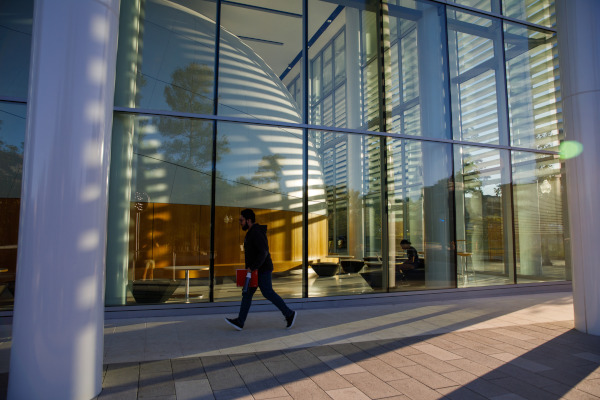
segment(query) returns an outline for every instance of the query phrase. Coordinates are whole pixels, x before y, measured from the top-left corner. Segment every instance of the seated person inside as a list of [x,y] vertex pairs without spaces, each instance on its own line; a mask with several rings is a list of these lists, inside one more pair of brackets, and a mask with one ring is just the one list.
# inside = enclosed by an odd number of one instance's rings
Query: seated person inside
[[405,239],[400,242],[402,249],[406,251],[407,259],[402,263],[396,267],[402,271],[412,270],[419,267],[419,258],[417,250],[411,246],[411,242]]

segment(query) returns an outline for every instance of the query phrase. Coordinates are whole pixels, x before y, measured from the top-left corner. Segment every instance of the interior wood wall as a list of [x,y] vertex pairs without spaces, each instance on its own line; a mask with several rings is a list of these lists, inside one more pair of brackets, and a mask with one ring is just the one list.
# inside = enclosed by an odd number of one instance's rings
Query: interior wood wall
[[[173,271],[164,268],[173,265],[208,265],[210,244],[210,206],[155,203],[145,203],[141,213],[132,202],[130,232],[130,264],[134,269],[135,279],[141,279],[149,259],[154,261],[154,278],[173,278]],[[302,263],[302,216],[300,212],[254,209],[258,223],[268,227],[267,234],[275,272],[280,272],[300,267]],[[239,226],[239,217],[242,207],[215,207],[215,276],[235,276],[235,269],[244,268],[243,242],[246,233]],[[327,221],[324,215],[311,214],[309,222],[309,259],[324,258],[327,253]],[[190,271],[190,278],[207,277],[208,271]],[[184,277],[184,271],[176,271],[175,278],[180,279]]]

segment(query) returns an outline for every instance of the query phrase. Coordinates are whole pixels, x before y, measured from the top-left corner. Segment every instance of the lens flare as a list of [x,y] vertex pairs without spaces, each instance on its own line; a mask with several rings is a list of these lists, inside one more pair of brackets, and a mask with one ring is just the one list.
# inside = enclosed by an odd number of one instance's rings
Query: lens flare
[[565,141],[560,144],[559,148],[560,158],[563,159],[568,159],[576,157],[583,152],[583,146],[580,142],[574,141]]

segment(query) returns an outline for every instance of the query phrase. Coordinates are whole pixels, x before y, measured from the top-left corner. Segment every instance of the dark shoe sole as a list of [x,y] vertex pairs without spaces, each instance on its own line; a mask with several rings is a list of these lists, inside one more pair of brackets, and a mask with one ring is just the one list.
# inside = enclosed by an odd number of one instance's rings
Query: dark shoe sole
[[243,329],[244,328],[240,327],[237,325],[231,322],[226,318],[225,317],[225,322],[227,323],[234,328],[239,331],[242,331]]
[[290,325],[291,326],[286,327],[286,329],[290,329],[294,326],[298,313],[296,310],[294,313],[294,316]]

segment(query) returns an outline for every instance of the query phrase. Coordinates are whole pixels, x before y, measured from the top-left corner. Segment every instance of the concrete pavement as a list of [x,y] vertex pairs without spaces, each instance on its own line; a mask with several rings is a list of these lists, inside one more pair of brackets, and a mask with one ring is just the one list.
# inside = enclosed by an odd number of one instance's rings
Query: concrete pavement
[[304,309],[302,304],[290,304],[300,312],[296,324],[292,330],[284,330],[285,321],[278,311],[251,312],[243,331],[239,332],[223,322],[223,318],[236,313],[177,317],[107,320],[105,326],[105,362],[103,390],[97,399],[344,399],[552,399],[600,399],[600,337],[586,335],[574,330],[572,296],[568,291],[503,296],[458,298],[407,302],[400,298],[393,304]]

